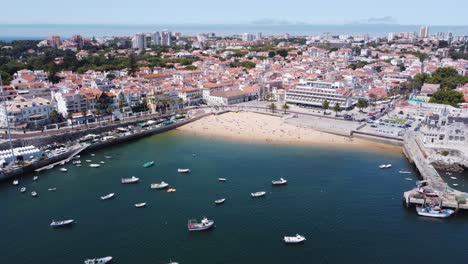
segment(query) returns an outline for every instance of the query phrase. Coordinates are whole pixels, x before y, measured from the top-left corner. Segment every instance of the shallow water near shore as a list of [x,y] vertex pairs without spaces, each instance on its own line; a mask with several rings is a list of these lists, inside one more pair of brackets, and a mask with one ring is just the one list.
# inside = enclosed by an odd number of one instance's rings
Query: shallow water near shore
[[[468,241],[468,214],[460,214],[446,221],[435,221],[418,217],[413,209],[405,209],[402,204],[402,193],[414,187],[416,174],[399,174],[398,170],[413,170],[401,153],[359,149],[329,149],[325,147],[256,144],[194,136],[173,131],[95,152],[95,156],[82,155],[82,168],[67,164],[68,172],[64,173],[57,168],[39,174],[39,180],[34,182],[31,175],[21,179],[19,187],[6,183],[0,184],[0,223],[2,228],[0,239],[0,263],[24,264],[29,263],[82,263],[85,258],[113,255],[116,263],[165,263],[172,259],[182,264],[189,263],[405,263],[420,261],[423,257],[425,263],[439,263],[449,260],[453,263],[463,263],[468,256],[465,246]],[[187,220],[205,216],[214,219],[217,227],[207,232],[189,233],[186,226]],[[281,240],[284,235],[292,235],[301,233],[308,238],[304,245],[287,246]],[[70,228],[53,229],[48,226],[51,220],[74,219],[78,222]],[[162,181],[167,182],[178,191],[174,193],[151,190],[149,184]],[[142,179],[138,184],[122,185],[119,179],[133,175]],[[287,186],[273,187],[270,181],[282,177],[288,180]],[[266,198],[251,199],[250,192],[267,191]],[[112,192],[116,194],[114,199],[102,202],[98,197]],[[104,162],[99,169],[88,168],[87,158],[95,163]],[[177,168],[191,168],[191,174],[177,174]],[[392,163],[392,169],[380,170],[377,165]],[[156,165],[146,169],[141,165],[153,159]],[[226,197],[225,204],[216,206],[213,200]],[[147,208],[134,208],[134,203],[147,202]],[[23,186],[27,187],[27,193],[21,194],[18,189]],[[35,199],[28,193],[33,190],[39,193]],[[58,188],[56,192],[47,192],[50,187]],[[216,181],[220,177],[228,179],[223,183]]]

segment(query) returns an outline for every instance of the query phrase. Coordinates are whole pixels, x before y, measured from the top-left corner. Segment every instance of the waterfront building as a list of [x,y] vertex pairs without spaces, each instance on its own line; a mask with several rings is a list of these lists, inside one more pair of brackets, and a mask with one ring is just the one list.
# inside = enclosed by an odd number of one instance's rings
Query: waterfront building
[[135,49],[141,50],[146,49],[147,45],[146,44],[146,35],[143,33],[137,33],[132,39],[132,48]]
[[0,101],[6,100],[10,100],[14,99],[17,95],[17,92],[14,86],[12,85],[2,86],[3,92],[0,96],[1,96]]
[[350,88],[340,87],[340,85],[335,84],[326,82],[316,81],[311,81],[307,80],[300,83],[295,87],[286,92],[286,102],[295,104],[309,106],[322,107],[323,102],[326,100],[329,104],[331,109],[337,102],[342,109],[348,109],[352,107],[353,103],[352,98],[352,91]]
[[81,96],[81,94],[77,92],[73,93],[66,93],[58,92],[54,94],[54,99],[56,100],[57,104],[57,110],[62,116],[66,118],[68,117],[68,113],[79,113],[83,111],[88,110],[88,104],[85,97]]
[[241,103],[256,100],[258,99],[258,95],[259,87],[257,86],[252,86],[248,87],[244,87],[239,89],[233,89],[225,91],[220,90],[211,92],[207,100],[207,104],[212,105],[216,105],[220,106],[225,105],[229,105]]
[[29,82],[27,83],[17,83],[13,85],[18,95],[20,95],[28,99],[39,97],[50,99],[51,95],[50,94],[50,90],[49,83],[47,82]]
[[0,127],[7,127],[7,117],[11,126],[19,128],[20,127],[33,126],[43,124],[47,122],[50,116],[50,113],[55,110],[56,106],[52,104],[50,100],[38,97],[29,99],[19,95],[11,101],[6,101],[6,113],[5,111],[5,107],[0,107]]

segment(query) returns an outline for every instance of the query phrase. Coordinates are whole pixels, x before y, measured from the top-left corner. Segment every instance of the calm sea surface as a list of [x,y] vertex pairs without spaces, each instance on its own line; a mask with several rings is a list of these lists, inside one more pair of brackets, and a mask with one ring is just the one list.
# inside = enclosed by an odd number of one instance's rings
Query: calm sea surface
[[[39,175],[39,180],[34,182],[31,176],[20,179],[20,185],[28,188],[27,194],[21,194],[17,188],[8,183],[0,184],[0,263],[45,263],[49,264],[82,263],[85,258],[112,255],[118,263],[165,263],[172,259],[182,264],[197,263],[418,263],[465,263],[468,258],[468,215],[459,215],[446,221],[419,218],[413,210],[402,207],[402,192],[414,187],[416,176],[397,174],[400,169],[411,170],[410,166],[401,154],[369,151],[345,150],[290,146],[246,144],[186,135],[179,132],[171,132],[96,152],[94,156],[82,156],[81,160],[106,161],[100,168],[76,167],[67,163],[68,173],[62,173],[57,168]],[[200,233],[189,233],[186,228],[187,220],[207,216],[216,221],[216,228]],[[288,246],[281,241],[283,235],[305,234],[307,241],[304,245]],[[70,228],[53,229],[48,226],[51,220],[74,218],[78,222]],[[178,190],[175,194],[149,189],[149,183],[165,181]],[[120,178],[133,176],[140,177],[141,182],[133,185],[121,185]],[[270,181],[282,177],[288,180],[288,186],[273,187]],[[267,192],[266,198],[252,199],[249,193],[263,190]],[[113,200],[101,201],[99,197],[111,192],[117,193]],[[192,169],[192,174],[183,175],[176,172],[179,167]],[[393,163],[393,169],[381,170],[377,166],[383,163]],[[227,199],[225,205],[215,206],[213,200],[223,197]],[[157,161],[155,166],[145,169],[142,164],[150,160]],[[148,207],[136,209],[133,204],[147,201]],[[35,189],[39,195],[35,199],[28,194]],[[228,178],[226,183],[217,182],[218,177]],[[57,192],[47,192],[49,187],[57,187]],[[105,155],[111,155],[113,159],[104,159]]]

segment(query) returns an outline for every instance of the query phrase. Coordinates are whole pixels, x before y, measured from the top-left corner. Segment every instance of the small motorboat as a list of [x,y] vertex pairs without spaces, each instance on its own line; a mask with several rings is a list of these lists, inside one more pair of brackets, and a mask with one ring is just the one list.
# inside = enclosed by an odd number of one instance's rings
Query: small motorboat
[[79,155],[74,156],[76,157],[72,157],[75,159],[78,159],[82,156]]
[[460,184],[455,183],[451,185],[455,186],[458,186]]
[[22,193],[26,192],[26,187],[22,187],[20,190],[21,194]]
[[71,163],[76,165],[77,164],[81,164],[81,161],[80,160],[76,160]]
[[36,197],[37,197],[38,193],[37,195],[37,192],[33,191],[31,192],[31,196]]
[[411,174],[411,171],[399,171],[400,174]]
[[48,170],[55,168],[54,167],[54,165],[50,165],[46,167],[44,168]]
[[89,154],[94,157],[96,155],[94,154]]
[[266,192],[262,191],[258,192],[251,193],[252,198],[253,197],[261,197],[265,196]]
[[99,197],[102,199],[100,200],[107,200],[113,198],[115,194],[113,193],[111,193],[104,196]]
[[226,199],[224,198],[216,200],[215,199],[215,204],[223,204],[224,203]]
[[226,182],[226,179],[224,178],[218,178],[218,181],[222,182]]
[[179,173],[189,173],[190,171],[190,169],[186,168],[184,169],[180,168],[176,171]]
[[450,177],[451,179],[456,180],[457,180],[457,177]]
[[133,205],[137,208],[141,208],[146,206],[146,203],[144,202],[142,203],[137,203]]
[[63,161],[59,163],[61,164],[59,165],[63,166],[65,163],[65,161]]
[[91,162],[93,161],[91,160],[86,160],[86,162],[90,163]]
[[73,224],[74,222],[73,218],[68,220],[64,220],[58,221],[53,220],[50,225],[52,227],[61,227]]
[[110,262],[113,258],[111,256],[107,256],[107,257],[100,258],[88,259],[84,261],[84,264],[105,264]]
[[284,236],[283,240],[285,243],[292,244],[296,244],[304,242],[306,239],[305,237],[298,234],[295,235],[297,236]]
[[154,183],[150,185],[150,188],[153,189],[163,189],[169,186],[169,184],[164,182],[163,180],[161,183]]
[[67,169],[65,168],[60,168],[60,171],[65,172],[67,172]]
[[83,164],[77,164],[74,166],[79,167],[83,166],[81,165]]
[[379,168],[382,169],[386,169],[391,167],[393,165],[389,164],[382,164],[384,165],[380,165]]
[[101,165],[102,164],[106,163],[104,161],[100,161]]
[[148,162],[147,162],[144,164],[143,165],[144,168],[148,168],[154,165],[156,163],[154,161],[150,161]]
[[175,262],[171,260],[166,264],[180,264],[177,262]]
[[172,188],[170,188],[166,191],[169,193],[176,192],[176,189]]
[[274,185],[283,185],[287,184],[287,180],[283,179],[285,178],[281,178],[278,180],[273,180],[272,183]]
[[140,179],[134,176],[133,176],[129,178],[122,178],[121,181],[122,184],[126,184],[137,183],[139,180]]
[[106,159],[111,159],[113,157],[109,156],[105,156]]
[[197,220],[195,219],[189,220],[188,223],[188,230],[191,231],[200,231],[209,229],[214,226],[214,221],[212,220],[210,220],[205,217],[200,221],[202,222],[197,222]]
[[48,191],[56,191],[56,188],[48,188]]
[[15,186],[19,184],[19,181],[17,180],[15,180],[11,183]]
[[416,207],[416,212],[417,210],[418,215],[423,216],[437,218],[446,218],[452,215],[455,211],[452,209],[443,209],[438,206],[426,206],[424,207]]
[[38,180],[38,176],[34,176],[33,179],[33,181],[37,181]]
[[90,164],[89,167],[93,168],[97,168],[101,166],[100,164]]

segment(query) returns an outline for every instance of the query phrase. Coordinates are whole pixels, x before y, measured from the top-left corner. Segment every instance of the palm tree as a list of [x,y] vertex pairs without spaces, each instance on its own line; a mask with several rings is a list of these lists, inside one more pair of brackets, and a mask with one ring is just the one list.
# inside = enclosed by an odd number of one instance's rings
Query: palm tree
[[286,114],[287,110],[289,110],[290,107],[289,106],[287,103],[284,103],[282,106],[283,111],[284,109],[284,114]]
[[335,111],[335,115],[336,117],[338,113],[342,111],[341,107],[340,107],[339,103],[335,103],[333,110]]
[[369,107],[367,106],[369,105],[367,100],[363,99],[359,99],[356,106],[361,110],[358,111],[362,112],[362,109]]
[[269,108],[272,112],[273,114],[277,108],[275,104],[274,103],[270,103],[272,104],[268,105],[268,110]]
[[85,109],[84,108],[81,112],[81,113],[83,117],[83,119],[85,123],[86,127],[88,127],[87,117],[88,111]]
[[323,100],[322,107],[324,110],[324,114],[326,114],[326,112],[329,108],[329,104],[328,100],[325,100],[324,102]]

